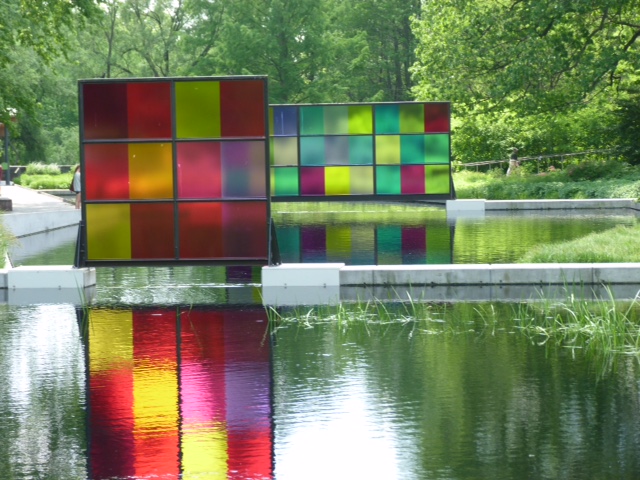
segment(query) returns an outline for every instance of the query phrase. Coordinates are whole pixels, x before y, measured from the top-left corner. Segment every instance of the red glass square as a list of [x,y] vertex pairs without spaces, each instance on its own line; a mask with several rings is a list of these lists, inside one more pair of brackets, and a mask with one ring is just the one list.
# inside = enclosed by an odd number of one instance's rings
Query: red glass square
[[131,204],[130,210],[131,220],[131,253],[132,259],[175,259],[174,240],[174,210],[173,203],[142,203],[140,204]]
[[223,256],[222,239],[223,234],[222,219],[222,203],[213,203],[195,202],[179,204],[179,230],[180,238],[179,255],[181,259],[217,259]]
[[221,146],[219,142],[189,142],[177,144],[178,180],[178,197],[182,199],[186,198],[211,199],[221,197],[221,176]]
[[83,116],[82,120],[84,139],[122,139],[128,137],[127,109],[127,85],[123,83],[88,83],[82,85],[82,94]]
[[128,138],[137,139],[166,139],[172,137],[171,109],[171,90],[169,82],[132,82],[127,85],[128,115]]
[[401,168],[401,190],[402,194],[425,194],[425,169],[423,165],[403,165]]
[[447,103],[426,103],[424,109],[425,133],[446,133],[450,131],[450,105]]
[[222,226],[224,250],[224,256],[229,258],[268,259],[268,235],[267,202],[228,202],[223,204]]
[[309,168],[300,168],[301,188],[301,195],[318,195],[325,196],[325,182],[324,167],[309,167]]
[[87,144],[84,148],[84,170],[85,194],[87,200],[118,200],[129,199],[129,167],[128,144]]
[[239,81],[220,81],[221,137],[266,137],[265,112],[266,107],[264,91],[264,82],[260,80],[243,80]]

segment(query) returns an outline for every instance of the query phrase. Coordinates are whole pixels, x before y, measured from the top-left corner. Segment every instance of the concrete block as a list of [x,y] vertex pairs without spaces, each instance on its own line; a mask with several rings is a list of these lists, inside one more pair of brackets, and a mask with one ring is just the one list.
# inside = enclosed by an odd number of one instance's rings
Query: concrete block
[[490,283],[490,267],[487,265],[411,265],[391,266],[377,266],[373,271],[373,285],[433,285],[481,285]]
[[373,269],[376,266],[345,266],[340,271],[340,285],[358,285],[360,286],[373,285]]
[[263,286],[262,290],[263,302],[264,306],[291,306],[314,305],[336,305],[340,303],[340,287],[336,285],[332,286],[320,287],[301,287],[297,286],[291,287],[287,287]]
[[283,264],[276,266],[267,266],[262,268],[262,283],[263,287],[327,287],[340,285],[340,270],[346,265],[343,263],[327,263],[323,264]]
[[21,266],[9,270],[7,276],[7,288],[12,289],[82,289],[96,284],[96,272],[94,268],[75,268],[71,266]]
[[25,288],[13,290],[12,289],[6,290],[6,302],[10,305],[14,305],[18,306],[22,305],[45,304],[72,304],[77,306],[81,306],[89,303],[95,298],[95,286],[82,289],[74,288],[48,289]]
[[12,200],[11,198],[4,197],[0,197],[0,211],[13,211]]
[[557,285],[582,284],[593,284],[593,269],[591,264],[497,264],[491,266],[491,283],[498,285],[520,284],[535,285],[540,285],[553,284]]
[[594,282],[600,284],[636,284],[640,287],[640,263],[612,263],[608,264],[593,264],[593,272]]
[[446,209],[447,213],[454,212],[483,212],[485,209],[485,200],[481,199],[466,199],[462,200],[446,200]]

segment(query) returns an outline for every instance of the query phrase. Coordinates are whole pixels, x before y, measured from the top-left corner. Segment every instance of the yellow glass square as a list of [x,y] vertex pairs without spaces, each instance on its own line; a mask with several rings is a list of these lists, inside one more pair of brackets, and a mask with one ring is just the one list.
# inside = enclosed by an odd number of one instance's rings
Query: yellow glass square
[[376,138],[376,144],[375,161],[377,165],[392,165],[401,163],[401,143],[399,135],[378,135]]
[[182,81],[175,83],[176,113],[176,134],[178,138],[221,138],[220,88],[220,83],[215,81]]
[[86,204],[87,255],[88,260],[126,260],[131,259],[131,241],[130,204]]
[[173,171],[172,146],[168,143],[154,143],[150,144],[129,144],[129,187],[131,199],[162,199],[173,198]]
[[334,195],[350,195],[350,167],[338,166],[336,167],[325,167],[325,193],[327,196]]

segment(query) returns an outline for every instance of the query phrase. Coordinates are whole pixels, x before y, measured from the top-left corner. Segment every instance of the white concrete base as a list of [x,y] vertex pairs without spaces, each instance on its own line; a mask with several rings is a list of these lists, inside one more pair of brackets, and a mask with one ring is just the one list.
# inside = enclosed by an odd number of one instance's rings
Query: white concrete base
[[283,264],[276,266],[268,266],[262,268],[262,283],[263,287],[286,287],[290,286],[301,287],[325,287],[340,286],[340,270],[346,265],[343,263],[326,263],[324,264]]
[[470,212],[485,212],[485,200],[481,199],[465,199],[461,200],[446,200],[446,209],[447,213]]
[[76,268],[72,266],[21,266],[7,270],[7,289],[82,289],[96,284],[96,272],[94,268]]

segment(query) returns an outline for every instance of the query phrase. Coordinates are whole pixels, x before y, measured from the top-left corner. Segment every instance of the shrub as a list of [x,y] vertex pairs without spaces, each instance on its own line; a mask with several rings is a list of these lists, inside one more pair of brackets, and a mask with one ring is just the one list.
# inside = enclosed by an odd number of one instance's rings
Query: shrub
[[61,173],[60,167],[56,164],[47,164],[38,162],[28,164],[25,173],[29,175],[57,175]]

